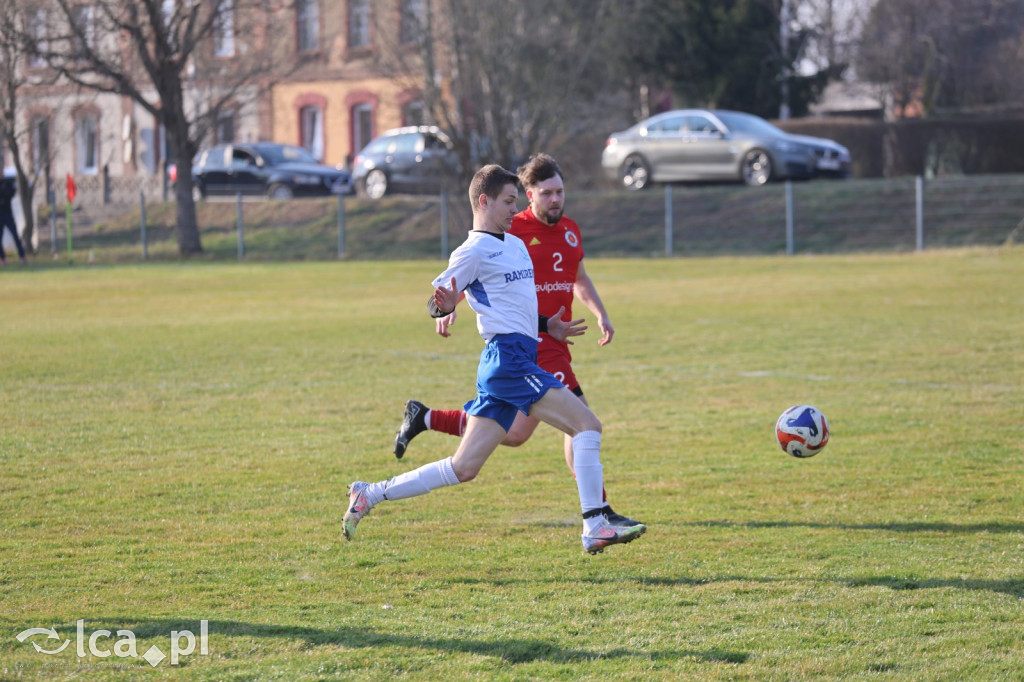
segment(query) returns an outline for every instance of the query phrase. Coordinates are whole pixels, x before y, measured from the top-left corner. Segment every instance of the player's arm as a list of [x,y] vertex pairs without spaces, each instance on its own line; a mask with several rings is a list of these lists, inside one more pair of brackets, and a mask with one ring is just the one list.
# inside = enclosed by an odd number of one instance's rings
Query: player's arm
[[453,275],[450,280],[450,288],[444,286],[444,284],[439,284],[435,289],[433,294],[429,300],[427,306],[429,314],[434,318],[443,318],[448,316],[454,312],[458,303],[464,296],[464,292],[460,292],[457,288],[456,283],[456,279]]
[[561,319],[566,307],[562,306],[551,318],[539,316],[539,330],[548,334],[557,340],[562,341],[569,345],[573,345],[573,341],[569,340],[570,337],[579,336],[584,334],[587,328],[583,323],[583,318],[567,321]]
[[598,341],[599,345],[603,346],[611,342],[614,332],[614,328],[611,323],[608,314],[592,280],[585,270],[584,262],[581,260],[578,268],[576,281],[574,285],[574,293],[587,308],[596,316],[602,336]]
[[[448,328],[455,323],[457,316],[457,311],[453,310],[449,315],[435,319],[436,332],[442,337],[447,338],[452,335]],[[461,301],[464,296],[459,298]]]

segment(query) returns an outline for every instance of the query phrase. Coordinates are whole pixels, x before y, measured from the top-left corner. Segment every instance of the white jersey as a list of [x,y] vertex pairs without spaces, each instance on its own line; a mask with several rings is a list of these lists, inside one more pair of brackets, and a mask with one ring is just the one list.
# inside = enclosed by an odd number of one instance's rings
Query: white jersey
[[454,276],[458,290],[465,291],[470,306],[477,315],[477,328],[484,340],[488,341],[497,334],[517,333],[538,338],[538,308],[532,260],[522,240],[506,232],[503,240],[492,234],[470,230],[467,240],[451,254],[448,268],[433,281],[433,286],[449,286]]

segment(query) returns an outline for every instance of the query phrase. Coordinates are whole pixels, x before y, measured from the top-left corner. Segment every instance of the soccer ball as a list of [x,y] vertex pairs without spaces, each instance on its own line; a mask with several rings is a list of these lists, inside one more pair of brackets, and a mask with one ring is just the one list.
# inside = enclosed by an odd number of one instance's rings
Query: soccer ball
[[785,410],[777,421],[775,429],[777,441],[782,450],[795,457],[802,458],[812,457],[821,451],[827,444],[829,440],[829,427],[825,415],[815,408],[808,405],[797,405]]

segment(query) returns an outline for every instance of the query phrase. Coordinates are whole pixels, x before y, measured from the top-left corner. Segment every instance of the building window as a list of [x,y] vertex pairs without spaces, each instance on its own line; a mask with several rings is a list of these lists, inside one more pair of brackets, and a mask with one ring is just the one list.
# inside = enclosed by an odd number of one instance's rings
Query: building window
[[218,115],[214,132],[215,143],[229,143],[235,141],[235,123],[236,115],[233,109],[222,110]]
[[73,8],[71,16],[72,24],[71,55],[78,59],[84,59],[87,51],[96,48],[96,36],[95,13],[94,7],[87,5],[80,5]]
[[48,19],[46,10],[42,9],[38,9],[29,17],[28,32],[31,42],[31,51],[28,64],[32,67],[43,67],[47,63],[40,54],[49,50],[49,44],[47,38],[47,25]]
[[50,119],[46,116],[34,116],[31,120],[31,149],[33,169],[37,173],[45,170],[49,167],[50,151]]
[[98,170],[98,142],[98,117],[93,114],[86,114],[76,118],[75,129],[77,171],[83,174],[96,174]]
[[425,23],[425,0],[400,0],[400,23],[399,32],[401,43],[406,44],[419,42]]
[[297,49],[301,52],[316,51],[319,47],[319,32],[320,28],[319,5],[319,0],[297,0],[296,4],[297,22]]
[[355,153],[359,152],[370,142],[373,137],[373,108],[371,104],[358,104],[352,107],[352,129],[353,149]]
[[425,124],[424,108],[424,104],[422,100],[415,100],[405,104],[402,108],[402,124],[405,126],[419,126]]
[[348,13],[348,46],[350,49],[355,48],[370,47],[369,0],[349,0]]
[[299,111],[299,122],[301,141],[301,146],[311,153],[319,161],[323,161],[324,155],[324,145],[323,112],[321,108],[316,106],[304,106]]
[[222,0],[218,4],[213,33],[214,47],[214,56],[219,57],[230,57],[235,55],[234,13],[233,0]]

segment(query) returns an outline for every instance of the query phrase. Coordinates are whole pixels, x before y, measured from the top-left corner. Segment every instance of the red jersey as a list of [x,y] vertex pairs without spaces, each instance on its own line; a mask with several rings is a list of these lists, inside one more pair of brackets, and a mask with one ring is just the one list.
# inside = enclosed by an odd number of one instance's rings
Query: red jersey
[[[579,227],[574,221],[564,216],[555,225],[550,226],[536,218],[530,206],[515,216],[509,232],[523,240],[527,247],[534,266],[534,277],[537,293],[539,314],[549,317],[555,314],[561,306],[565,306],[564,320],[572,319],[572,305],[579,264],[584,256]],[[553,341],[546,334],[542,336],[544,342]]]

